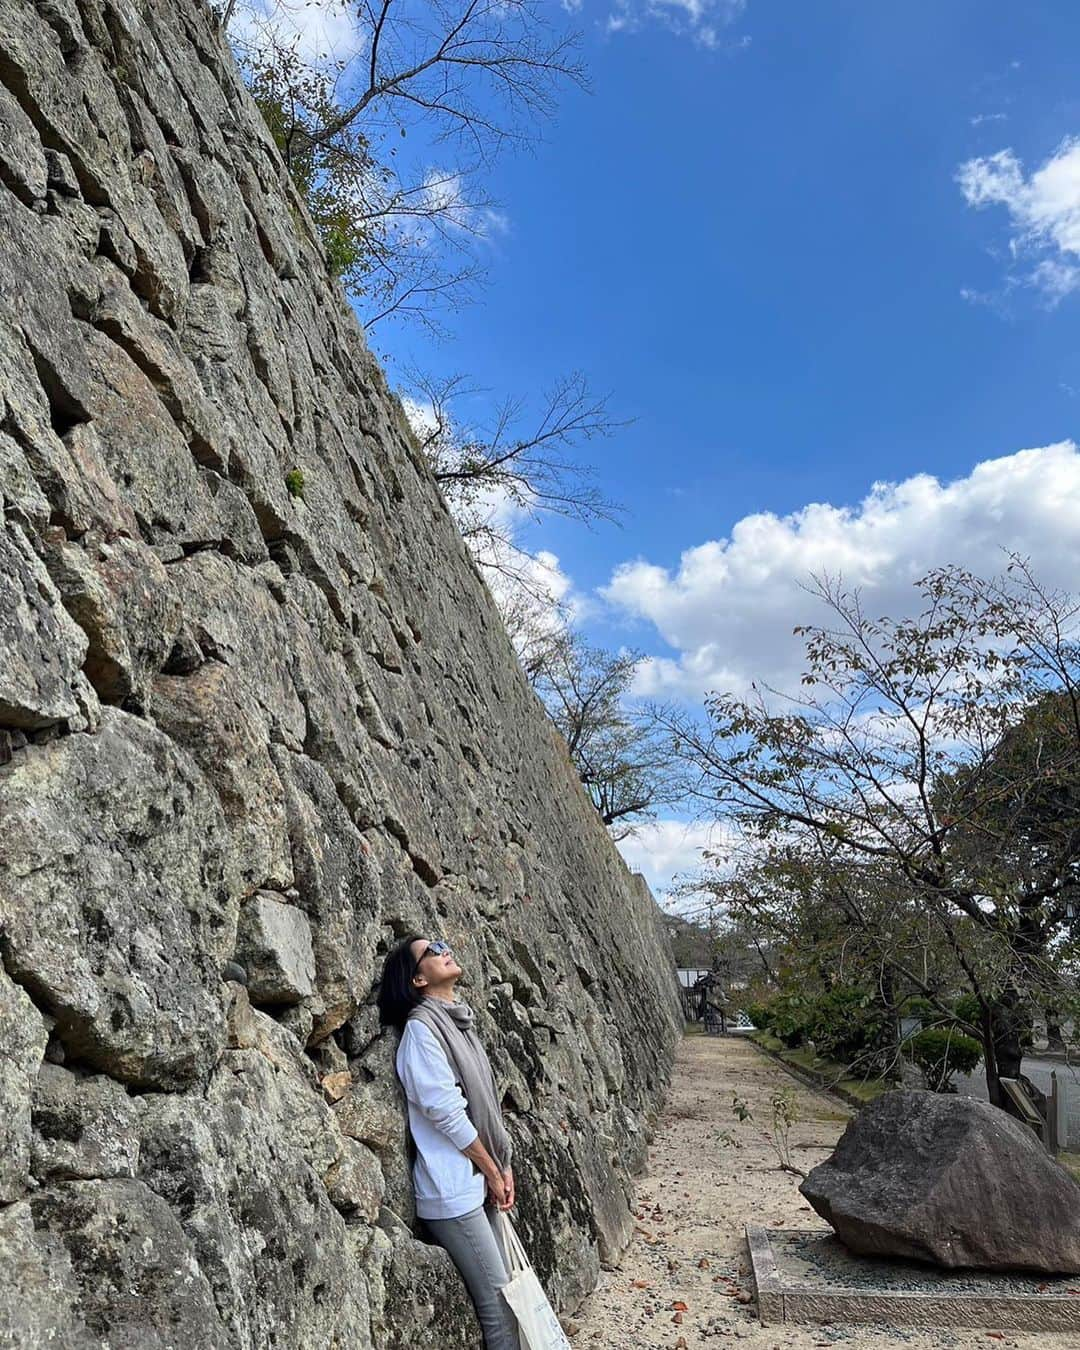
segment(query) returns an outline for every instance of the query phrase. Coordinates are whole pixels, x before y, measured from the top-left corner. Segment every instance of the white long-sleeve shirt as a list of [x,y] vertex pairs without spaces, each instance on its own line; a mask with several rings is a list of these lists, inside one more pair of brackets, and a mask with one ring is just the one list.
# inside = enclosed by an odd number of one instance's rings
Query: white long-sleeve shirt
[[417,1215],[423,1219],[457,1218],[483,1204],[486,1192],[485,1179],[463,1152],[479,1135],[467,1114],[465,1097],[456,1082],[445,1054],[429,1027],[414,1019],[406,1023],[396,1055],[396,1068],[407,1097],[410,1127],[417,1150],[413,1173]]

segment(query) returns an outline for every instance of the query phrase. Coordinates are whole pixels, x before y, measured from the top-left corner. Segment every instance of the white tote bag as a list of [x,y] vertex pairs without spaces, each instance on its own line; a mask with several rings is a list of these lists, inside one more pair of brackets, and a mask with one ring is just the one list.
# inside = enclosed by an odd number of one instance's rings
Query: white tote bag
[[511,1278],[501,1291],[519,1323],[522,1350],[573,1350],[528,1259],[518,1236],[505,1212],[497,1211],[501,1241],[507,1267]]

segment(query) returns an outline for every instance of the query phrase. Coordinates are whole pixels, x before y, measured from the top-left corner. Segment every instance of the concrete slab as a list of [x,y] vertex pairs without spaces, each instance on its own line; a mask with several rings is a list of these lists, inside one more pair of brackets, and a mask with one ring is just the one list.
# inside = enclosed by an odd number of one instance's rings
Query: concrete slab
[[758,1313],[763,1325],[785,1323],[846,1324],[888,1323],[894,1326],[927,1327],[972,1327],[1027,1331],[1080,1331],[1080,1277],[1046,1277],[973,1271],[945,1272],[915,1263],[862,1258],[849,1253],[830,1230],[778,1231],[747,1225],[746,1237],[757,1298]]

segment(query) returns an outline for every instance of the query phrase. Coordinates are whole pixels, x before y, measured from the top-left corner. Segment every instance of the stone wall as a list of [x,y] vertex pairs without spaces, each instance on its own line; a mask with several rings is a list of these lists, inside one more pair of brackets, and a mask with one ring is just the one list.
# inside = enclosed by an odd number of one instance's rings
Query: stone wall
[[619,860],[518,667],[496,612],[338,288],[328,278],[317,239],[206,8],[195,0],[0,0],[0,1252],[0,1344],[82,1347],[474,1347],[480,1342],[469,1304],[444,1252],[416,1238],[393,1034],[381,1034],[370,997],[383,952],[411,928],[449,937],[458,948],[516,1144],[520,1226],[559,1305],[572,1308],[629,1238],[628,1179],[642,1163],[681,1022],[669,955],[652,900]]

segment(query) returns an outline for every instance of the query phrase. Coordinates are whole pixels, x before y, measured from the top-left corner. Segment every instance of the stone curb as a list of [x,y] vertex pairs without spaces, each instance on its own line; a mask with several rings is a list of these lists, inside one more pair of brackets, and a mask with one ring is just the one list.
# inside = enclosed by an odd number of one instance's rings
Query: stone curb
[[792,1064],[778,1053],[763,1045],[751,1035],[747,1039],[759,1051],[781,1066],[793,1077],[810,1087],[833,1095],[857,1111],[862,1109],[868,1103],[846,1089],[829,1081],[829,1077],[823,1074],[819,1075],[806,1068]]
[[991,1328],[1027,1332],[1080,1331],[1080,1297],[1035,1297],[1013,1294],[925,1293],[879,1289],[830,1289],[810,1283],[786,1282],[778,1270],[766,1228],[746,1224],[745,1233],[761,1324],[768,1327],[782,1323],[854,1325],[886,1323],[893,1327],[950,1327]]

